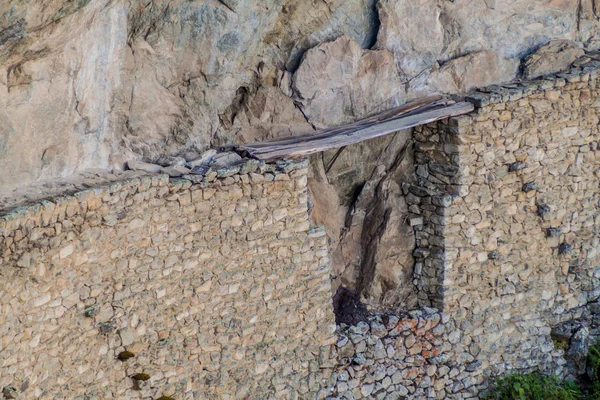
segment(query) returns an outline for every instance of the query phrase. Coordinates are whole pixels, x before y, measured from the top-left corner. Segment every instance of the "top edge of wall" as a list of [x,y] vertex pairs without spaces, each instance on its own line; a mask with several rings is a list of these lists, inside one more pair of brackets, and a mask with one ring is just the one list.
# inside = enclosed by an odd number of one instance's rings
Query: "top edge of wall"
[[[90,198],[132,189],[156,186],[169,186],[169,191],[173,193],[193,187],[205,188],[233,184],[243,181],[242,175],[254,183],[278,180],[277,176],[284,175],[299,170],[307,170],[309,159],[291,160],[281,160],[270,163],[249,159],[235,165],[209,171],[203,175],[186,175],[176,178],[170,178],[167,174],[157,173],[119,179],[87,189],[50,196],[36,200],[26,205],[18,204],[0,209],[0,238],[2,235],[4,226],[17,224],[21,221],[25,221],[45,210],[50,210],[60,205],[67,205],[73,202],[84,202]],[[263,179],[250,179],[257,176]]]
[[549,75],[545,75],[531,80],[513,82],[505,84],[493,85],[479,89],[465,96],[465,100],[474,104],[476,110],[484,107],[509,101],[515,101],[533,94],[540,91],[563,87],[568,83],[588,82],[591,79],[597,79],[600,74],[600,61],[593,60],[579,67],[574,67],[569,70]]

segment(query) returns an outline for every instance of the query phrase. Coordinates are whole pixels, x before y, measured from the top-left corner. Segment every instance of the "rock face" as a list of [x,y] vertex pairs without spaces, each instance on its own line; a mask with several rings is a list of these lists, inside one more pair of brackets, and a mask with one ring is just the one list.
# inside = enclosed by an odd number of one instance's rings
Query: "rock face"
[[568,69],[575,60],[584,55],[583,49],[573,42],[566,40],[556,40],[542,46],[524,60],[523,71],[523,76],[528,79],[534,78],[554,72]]
[[377,46],[392,51],[395,56],[402,73],[409,77],[413,77],[433,65],[439,59],[444,50],[444,27],[441,20],[441,8],[436,0],[384,0],[377,3],[380,16],[381,26],[378,37]]
[[[139,156],[148,161],[194,147],[201,151],[214,144],[310,131],[310,127],[342,122],[403,99],[403,87],[410,86],[412,92],[425,93],[438,87],[409,81],[422,72],[435,75],[436,65],[466,54],[492,50],[500,61],[520,57],[552,39],[586,40],[595,34],[596,24],[593,4],[559,0],[535,2],[518,0],[508,5],[494,2],[386,0],[377,3],[373,0],[336,0],[314,1],[269,0],[258,3],[246,0],[210,1],[159,0],[145,1],[46,1],[33,4],[10,0],[0,3],[0,145],[1,191],[39,179],[64,177],[84,168],[123,167],[126,160]],[[439,90],[462,90],[485,82],[443,85]],[[346,37],[317,50],[315,46],[342,37]],[[371,47],[389,52],[362,50]],[[303,122],[302,110],[308,118],[309,124]],[[510,78],[509,73],[492,76]]]
[[[498,1],[392,0],[267,0],[258,2],[247,0],[122,0],[40,1],[4,0],[0,6],[0,193],[37,181],[65,177],[89,168],[125,169],[127,159],[155,163],[163,156],[181,156],[221,145],[311,132],[315,128],[341,124],[433,92],[455,93],[515,78],[519,59],[553,39],[593,43],[598,25],[595,2],[560,0],[516,0],[507,5]],[[349,147],[340,153],[330,152],[312,160],[324,174],[312,176],[312,190],[326,189],[315,198],[315,216],[327,214],[325,204],[334,207],[327,228],[334,248],[352,235],[347,215],[362,189],[382,187],[379,181],[364,186],[381,164],[387,172],[402,146],[388,138]],[[358,283],[364,254],[354,262],[340,262],[339,271],[354,271],[346,281]],[[362,246],[362,227],[355,225],[356,237],[345,248]],[[578,53],[567,49],[559,54],[569,61]],[[404,178],[384,185],[391,193]]]
[[318,46],[306,53],[302,63],[294,75],[293,87],[298,103],[302,104],[305,115],[317,127],[333,126],[351,122],[370,113],[382,111],[405,103],[405,90],[393,60],[392,54],[384,50],[376,51],[362,50],[358,44],[347,36],[343,36],[335,41]]
[[483,51],[474,53],[448,61],[441,68],[428,71],[413,80],[409,97],[417,98],[433,92],[446,93],[463,93],[475,88],[506,82],[514,79],[517,74],[520,62],[519,58],[504,59],[496,53],[491,51]]

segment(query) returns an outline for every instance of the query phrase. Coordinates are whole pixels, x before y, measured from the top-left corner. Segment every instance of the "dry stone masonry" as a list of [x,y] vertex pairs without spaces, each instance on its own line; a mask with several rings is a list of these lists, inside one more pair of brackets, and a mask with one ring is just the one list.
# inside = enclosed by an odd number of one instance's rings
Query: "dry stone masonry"
[[275,392],[279,398],[317,392],[323,376],[317,361],[327,357],[334,329],[325,232],[308,222],[306,162],[264,166],[250,161],[235,170],[216,170],[221,178],[211,175],[170,180],[167,175],[142,176],[50,200],[5,214],[0,221],[0,387],[14,387],[24,398],[155,399],[165,395],[175,398],[271,398]]
[[425,307],[421,310],[416,310],[403,314],[372,316],[368,322],[360,322],[354,326],[342,325],[339,330],[339,337],[336,346],[338,365],[332,376],[334,395],[330,399],[353,399],[372,398],[377,399],[420,398],[474,398],[479,391],[477,384],[482,382],[483,377],[479,362],[474,359],[467,346],[461,343],[461,333],[455,326],[448,313],[441,313],[434,309]]
[[415,273],[417,284],[421,290],[421,300],[451,313],[461,323],[463,340],[469,342],[483,369],[493,374],[503,373],[510,370],[539,368],[561,375],[566,374],[561,355],[554,347],[550,335],[551,329],[561,323],[581,316],[588,304],[597,300],[600,295],[600,173],[599,122],[600,92],[598,62],[592,62],[568,72],[526,83],[491,88],[487,91],[473,94],[470,99],[478,109],[472,114],[418,129],[415,134],[418,185],[406,187],[408,203],[419,206],[412,218],[417,240]]
[[[418,128],[413,133],[416,179],[401,186],[415,238],[413,282],[421,309],[367,314],[351,325],[340,323],[335,331],[327,237],[324,230],[311,224],[307,186],[308,162],[287,160],[268,165],[227,153],[202,155],[211,162],[167,159],[159,165],[131,163],[136,175],[67,195],[60,195],[6,212],[0,218],[0,384],[4,398],[243,399],[477,399],[487,392],[489,378],[515,371],[541,370],[564,378],[581,372],[582,348],[600,333],[600,130],[600,63],[587,59],[569,72],[470,93],[467,99],[475,104],[475,112]],[[566,350],[555,346],[557,338],[571,344]]]

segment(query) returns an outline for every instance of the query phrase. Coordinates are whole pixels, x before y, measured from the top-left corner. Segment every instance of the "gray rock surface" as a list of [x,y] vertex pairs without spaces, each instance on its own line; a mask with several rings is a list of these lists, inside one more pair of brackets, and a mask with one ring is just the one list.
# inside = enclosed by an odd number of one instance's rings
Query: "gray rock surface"
[[[155,0],[144,3],[106,0],[73,2],[58,0],[32,3],[10,0],[0,3],[0,127],[0,188],[5,191],[39,179],[64,177],[87,168],[123,168],[126,160],[139,156],[151,160],[190,149],[201,151],[218,144],[310,131],[312,125],[321,126],[343,122],[385,106],[382,102],[401,98],[407,80],[460,56],[489,50],[498,54],[499,60],[522,57],[552,39],[571,39],[584,42],[595,35],[597,24],[594,3],[584,0],[580,6],[569,0],[539,1],[517,0],[508,4],[491,1],[384,0],[376,8],[374,0],[333,0],[301,2],[282,0],[220,2],[214,1]],[[338,48],[328,48],[324,57],[304,52],[343,35],[353,40]],[[291,79],[302,97],[298,109],[291,98]],[[421,80],[410,84],[412,92],[426,93]],[[323,72],[313,69],[320,57]],[[363,50],[373,47],[390,53]],[[392,69],[391,56],[400,69]],[[312,90],[325,83],[322,92]],[[337,64],[351,69],[334,69]],[[300,65],[300,76],[293,76]],[[462,87],[477,86],[465,82]]]
[[438,0],[382,0],[377,3],[381,24],[376,47],[390,50],[394,55],[403,74],[409,77],[413,77],[434,65],[444,51],[444,40],[445,30],[441,18],[441,8]]
[[131,160],[127,162],[127,165],[130,170],[137,171],[142,171],[152,173],[157,173],[161,172],[162,169],[160,165],[148,163],[132,160]]
[[343,36],[333,42],[322,44],[308,51],[293,78],[293,87],[297,100],[301,104],[304,113],[312,124],[318,127],[336,126],[351,122],[361,117],[401,105],[405,102],[405,90],[393,60],[392,54],[384,50],[363,50],[351,37]]
[[510,81],[516,77],[520,62],[519,58],[504,59],[496,53],[491,51],[483,51],[466,55],[449,61],[439,68],[433,68],[411,81],[409,92],[409,98],[419,98],[433,92],[444,93],[463,93],[472,89]]
[[554,40],[542,46],[524,60],[523,65],[523,74],[524,78],[531,79],[554,72],[568,69],[572,65],[575,60],[584,55],[584,51],[580,46],[573,42],[568,40]]

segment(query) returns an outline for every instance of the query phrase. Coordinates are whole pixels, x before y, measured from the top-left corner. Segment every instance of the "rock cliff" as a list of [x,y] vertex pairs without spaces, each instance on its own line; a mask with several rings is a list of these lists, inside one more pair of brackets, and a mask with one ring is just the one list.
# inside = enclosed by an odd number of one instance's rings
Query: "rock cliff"
[[[40,180],[62,178],[89,168],[124,169],[126,160],[137,159],[155,162],[161,155],[177,155],[187,151],[199,152],[218,145],[309,132],[316,128],[338,125],[432,92],[454,93],[513,79],[524,69],[528,76],[549,72],[542,55],[521,66],[521,60],[552,39],[570,40],[569,45],[553,46],[563,54],[560,61],[571,62],[584,45],[594,50],[600,43],[596,38],[599,5],[597,0],[313,0],[41,0],[5,0],[0,3],[0,192],[6,193],[20,186]],[[406,221],[407,207],[398,187],[412,179],[410,131],[314,157],[310,185],[314,201],[313,217],[327,227],[333,250],[338,283],[358,289],[379,303],[412,302],[415,297],[399,283],[410,280],[412,265],[409,255],[414,239]]]

